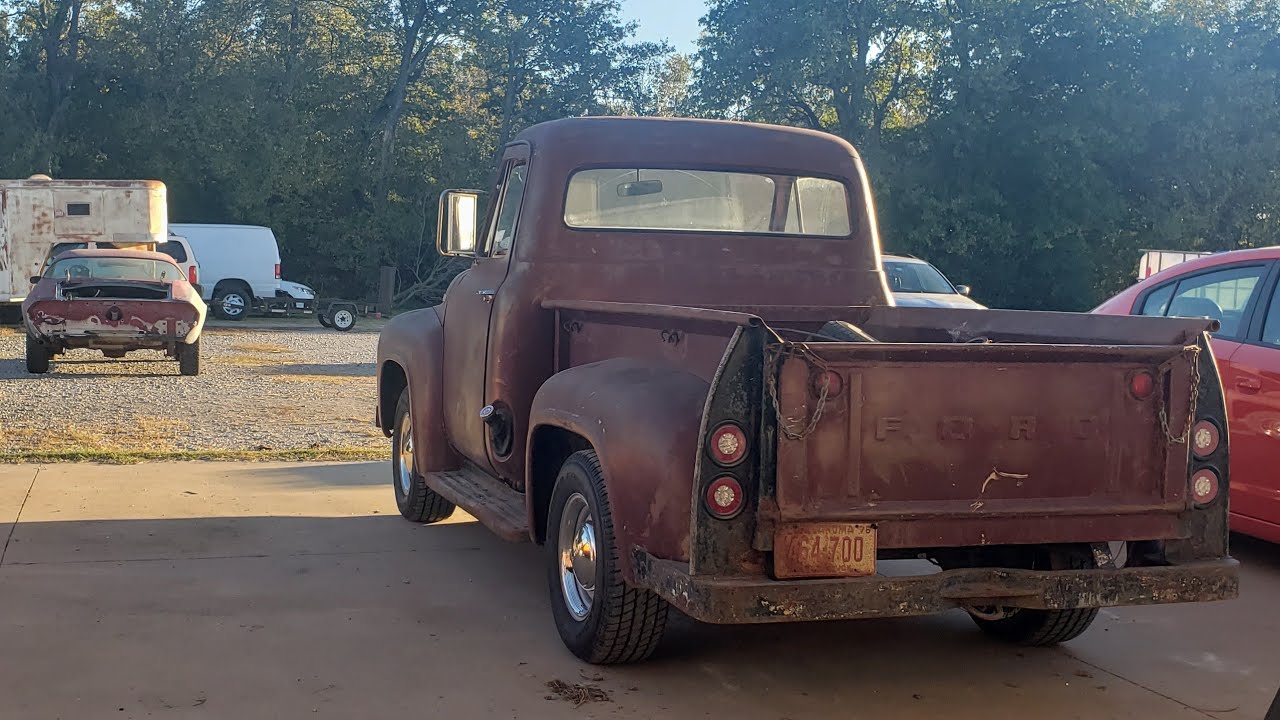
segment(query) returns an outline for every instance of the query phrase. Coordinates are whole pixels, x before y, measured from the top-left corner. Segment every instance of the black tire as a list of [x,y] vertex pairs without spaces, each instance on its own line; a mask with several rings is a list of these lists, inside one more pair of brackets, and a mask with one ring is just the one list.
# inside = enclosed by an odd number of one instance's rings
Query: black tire
[[26,339],[25,355],[27,372],[33,374],[44,374],[49,372],[52,353],[50,346],[28,333]]
[[855,325],[842,321],[832,321],[825,324],[818,333],[824,338],[840,342],[876,342],[876,340]]
[[[430,524],[444,520],[452,515],[456,506],[427,486],[424,477],[415,470],[411,461],[406,467],[402,467],[401,460],[402,443],[407,436],[412,443],[412,434],[405,431],[412,428],[408,388],[402,391],[397,404],[393,434],[391,462],[393,475],[393,485],[397,507],[404,518],[413,522]],[[408,476],[407,493],[402,478],[405,472]]]
[[343,306],[332,310],[329,319],[333,328],[343,332],[351,330],[356,325],[356,313],[355,309],[347,306]]
[[200,366],[200,342],[198,337],[195,342],[189,344],[185,343],[179,343],[177,350],[177,354],[181,376],[195,376],[199,374]]
[[[619,571],[619,550],[616,544],[609,502],[599,461],[595,451],[586,450],[571,455],[562,466],[553,491],[548,516],[546,551],[548,580],[553,617],[563,642],[580,659],[593,664],[613,664],[639,662],[649,658],[658,646],[664,633],[669,613],[669,604],[652,591],[627,586]],[[567,501],[577,495],[585,499],[595,531],[594,591],[590,607],[583,619],[577,619],[570,610],[562,584],[562,566],[559,545],[560,528]]]
[[1012,609],[1009,616],[996,620],[984,619],[971,614],[976,624],[986,633],[1007,642],[1023,646],[1050,646],[1073,640],[1085,632],[1095,620],[1099,612],[1099,608],[1079,608],[1067,610]]
[[213,302],[213,310],[216,316],[221,319],[237,321],[245,319],[252,309],[253,295],[248,287],[240,284],[232,284],[216,290]]
[[332,323],[324,312],[317,312],[317,318],[319,323],[322,327],[329,328],[333,327]]

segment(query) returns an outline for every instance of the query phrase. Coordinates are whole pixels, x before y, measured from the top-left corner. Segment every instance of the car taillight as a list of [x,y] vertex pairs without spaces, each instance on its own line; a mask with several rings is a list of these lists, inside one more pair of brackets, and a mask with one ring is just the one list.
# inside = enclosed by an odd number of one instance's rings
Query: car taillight
[[705,502],[708,512],[716,518],[725,520],[734,518],[742,509],[744,505],[744,492],[742,487],[736,479],[730,476],[723,476],[713,481],[708,487],[705,498]]
[[275,279],[281,279],[281,264],[277,262],[274,266],[274,275]]
[[189,267],[188,274],[188,280],[190,284],[194,285],[198,283],[198,274],[197,267],[193,265]]
[[1130,376],[1130,392],[1136,398],[1141,400],[1149,397],[1153,394],[1155,387],[1155,380],[1151,373],[1146,371],[1138,371]]
[[724,423],[716,428],[711,434],[709,442],[709,448],[712,458],[719,464],[726,467],[738,464],[745,458],[748,449],[746,437],[742,429],[733,423]]
[[1210,503],[1217,497],[1219,490],[1219,478],[1216,472],[1208,467],[1198,471],[1192,476],[1191,485],[1193,500],[1196,504],[1202,505]]
[[1199,458],[1203,459],[1209,457],[1218,449],[1221,438],[1220,432],[1216,425],[1210,421],[1204,420],[1194,426],[1192,434],[1192,445],[1194,454]]

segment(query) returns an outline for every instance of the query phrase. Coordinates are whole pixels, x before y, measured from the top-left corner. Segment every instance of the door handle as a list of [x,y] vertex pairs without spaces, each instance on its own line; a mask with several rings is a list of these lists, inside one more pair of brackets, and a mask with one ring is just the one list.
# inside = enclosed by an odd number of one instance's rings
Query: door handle
[[485,302],[492,302],[496,292],[495,290],[478,290],[476,294],[483,298]]
[[1253,393],[1260,391],[1262,387],[1262,384],[1260,379],[1252,377],[1242,377],[1237,380],[1237,387],[1243,391]]

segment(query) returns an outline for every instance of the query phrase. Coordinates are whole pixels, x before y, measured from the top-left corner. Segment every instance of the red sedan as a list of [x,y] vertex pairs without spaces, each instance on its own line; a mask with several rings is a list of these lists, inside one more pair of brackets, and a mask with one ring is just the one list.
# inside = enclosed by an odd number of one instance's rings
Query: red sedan
[[1231,463],[1230,494],[1232,530],[1280,544],[1280,284],[1280,246],[1216,254],[1179,264],[1136,284],[1095,309],[1093,313],[1213,318],[1221,322],[1221,330],[1213,335],[1212,347],[1222,375],[1228,405]]

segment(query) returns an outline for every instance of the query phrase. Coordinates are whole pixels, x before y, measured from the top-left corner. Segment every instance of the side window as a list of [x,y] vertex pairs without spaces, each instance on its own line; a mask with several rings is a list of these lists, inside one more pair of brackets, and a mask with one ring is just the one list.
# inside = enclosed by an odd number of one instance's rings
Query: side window
[[1262,333],[1261,340],[1264,344],[1280,347],[1280,285],[1274,292],[1266,315]]
[[1244,331],[1244,314],[1252,297],[1257,292],[1266,269],[1263,265],[1225,269],[1189,277],[1178,282],[1165,314],[1172,317],[1204,317],[1221,321],[1221,329],[1216,335],[1230,339],[1238,339]]
[[495,257],[508,255],[510,251],[515,234],[526,183],[527,165],[522,164],[513,167],[508,173],[503,189],[493,234],[490,243],[489,255]]
[[187,253],[181,243],[177,242],[170,241],[158,244],[157,251],[168,255],[176,261],[180,263],[184,263],[188,261]]
[[1167,311],[1177,283],[1169,283],[1149,293],[1139,313],[1145,316],[1164,316]]

